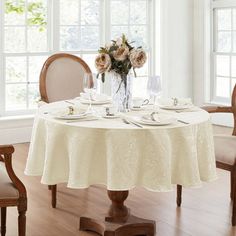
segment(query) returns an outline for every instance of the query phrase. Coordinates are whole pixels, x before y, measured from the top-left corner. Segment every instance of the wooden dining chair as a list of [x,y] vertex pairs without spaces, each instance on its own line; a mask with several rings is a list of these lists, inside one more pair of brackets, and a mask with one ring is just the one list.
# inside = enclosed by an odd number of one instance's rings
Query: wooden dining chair
[[[83,89],[83,79],[85,74],[89,74],[92,76],[92,73],[89,67],[85,61],[79,57],[70,54],[64,53],[59,53],[51,56],[46,60],[42,68],[40,75],[39,87],[41,99],[44,103],[49,103],[62,100],[72,99],[79,96]],[[53,208],[56,208],[57,185],[51,185],[47,187],[51,190],[51,203]],[[92,77],[91,78],[91,88],[93,84]]]
[[[83,90],[83,79],[85,73],[92,74],[91,70],[85,61],[79,57],[70,54],[64,53],[59,53],[51,56],[46,60],[42,68],[40,75],[39,87],[40,91],[41,100],[47,103],[63,100],[70,99],[80,96],[80,94]],[[92,78],[91,83],[92,85]]]
[[27,197],[26,188],[16,175],[12,167],[12,154],[14,150],[13,146],[9,145],[10,146],[0,146],[0,196],[1,218],[1,236],[5,236],[6,232],[6,217],[7,207],[17,206],[19,215],[18,218],[18,236],[26,236],[26,219],[27,201]]
[[[233,90],[231,101],[231,106],[213,106],[201,107],[210,113],[232,113],[234,120],[234,125],[232,135],[214,135],[214,141],[216,161],[216,167],[225,170],[230,171],[231,180],[231,184],[230,197],[233,202],[232,217],[232,226],[236,226],[236,84]],[[182,189],[182,185],[177,185],[177,205],[179,206],[181,205]]]

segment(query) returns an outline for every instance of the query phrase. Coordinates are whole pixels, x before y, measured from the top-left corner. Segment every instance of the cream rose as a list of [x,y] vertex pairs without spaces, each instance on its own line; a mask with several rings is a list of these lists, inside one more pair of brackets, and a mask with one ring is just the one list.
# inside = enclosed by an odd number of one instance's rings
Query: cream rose
[[129,53],[129,51],[128,47],[121,46],[123,47],[119,47],[115,52],[114,50],[113,56],[115,60],[120,61],[124,61],[127,57]]
[[122,38],[117,38],[116,43],[117,46],[121,46],[122,44]]
[[95,65],[98,71],[98,73],[104,73],[110,69],[111,65],[111,60],[109,55],[105,53],[102,53],[98,55],[95,60]]
[[111,43],[107,43],[106,42],[105,47],[109,52],[111,46],[113,45]]
[[141,68],[145,63],[147,59],[147,58],[146,54],[144,50],[140,48],[141,49],[133,49],[130,53],[130,59],[131,63],[134,68]]

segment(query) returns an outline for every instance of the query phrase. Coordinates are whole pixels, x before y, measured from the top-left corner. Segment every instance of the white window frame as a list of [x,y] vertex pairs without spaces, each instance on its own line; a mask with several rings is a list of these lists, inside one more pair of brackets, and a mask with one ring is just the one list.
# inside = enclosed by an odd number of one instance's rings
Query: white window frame
[[[8,53],[4,52],[4,27],[0,27],[0,68],[4,68],[0,70],[0,117],[18,115],[16,116],[23,115],[33,114],[35,110],[36,109],[26,109],[10,111],[6,111],[5,104],[6,104],[5,97],[5,90],[4,88],[6,84],[4,74],[5,76],[6,62],[6,57],[22,56],[26,57],[35,56],[46,56],[46,57],[52,54],[51,45],[52,34],[51,25],[52,27],[51,18],[52,0],[47,0],[47,30],[48,50],[45,52],[33,52],[27,53],[29,52],[15,53]],[[4,15],[5,3],[4,1],[0,1],[0,26],[5,26],[4,23]],[[31,84],[29,81],[23,82],[27,84],[27,87],[30,83]],[[28,64],[27,66],[26,70],[27,68],[26,74],[27,72],[27,79],[28,77]],[[25,42],[27,42],[27,32],[25,32],[26,35]],[[26,94],[27,98],[26,103],[28,103],[28,94]],[[33,84],[37,84],[37,82],[32,82],[32,85]],[[27,12],[26,14],[25,18],[26,16],[27,18]],[[29,64],[28,63],[28,59],[26,63]],[[18,84],[17,82],[14,84]]]
[[[32,55],[47,56],[59,52],[59,33],[60,29],[59,16],[59,0],[48,0],[47,17],[48,39],[48,52],[42,53],[3,53],[4,45],[4,27],[0,27],[0,92],[0,117],[18,115],[32,114],[35,110],[5,111],[5,83],[4,79],[5,71],[5,64],[4,60],[5,56],[28,56]],[[154,0],[147,0],[148,6],[147,13],[148,19],[148,30],[149,56],[149,60],[148,75],[155,75],[158,71],[156,58],[160,58],[155,55],[156,49],[158,42],[156,33],[155,22],[153,22],[157,20],[155,12],[156,8],[157,10],[158,1]],[[111,30],[110,21],[110,0],[100,0],[100,10],[101,14],[100,19],[100,42],[101,46],[110,41],[110,34]],[[79,51],[66,51],[66,53],[76,54],[83,57],[83,54],[96,54],[98,51],[85,51],[81,50]],[[4,1],[0,1],[0,26],[4,25]]]
[[[216,51],[217,37],[217,32],[216,34],[217,26],[217,20],[215,14],[215,10],[218,9],[229,9],[236,8],[236,1],[234,0],[211,0],[211,51],[211,72],[210,91],[211,103],[226,104],[230,104],[231,102],[231,97],[227,98],[216,96],[216,75],[217,77],[216,70],[217,66],[216,63],[216,59],[217,55],[226,55],[230,57],[230,75],[231,75],[231,61],[231,57],[236,55],[233,51],[229,52],[218,52]],[[231,76],[230,77],[230,89],[229,93],[231,94],[232,78]],[[233,41],[233,37],[232,35],[232,39]]]

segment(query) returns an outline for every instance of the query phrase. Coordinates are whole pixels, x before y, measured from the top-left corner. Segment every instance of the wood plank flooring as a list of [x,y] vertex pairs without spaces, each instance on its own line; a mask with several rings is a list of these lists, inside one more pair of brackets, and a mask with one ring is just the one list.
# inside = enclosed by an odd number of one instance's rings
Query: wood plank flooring
[[[204,184],[202,188],[188,189],[183,189],[183,203],[181,208],[177,208],[175,202],[176,192],[162,193],[155,193],[139,188],[132,190],[126,203],[132,209],[132,213],[141,217],[155,220],[157,223],[157,236],[234,236],[236,236],[236,227],[231,227],[231,204],[229,196],[229,172],[218,170],[219,178],[217,181]],[[25,184],[28,192],[27,231],[27,236],[88,236],[97,235],[92,233],[79,231],[79,216],[87,214],[92,214],[98,217],[102,217],[109,205],[109,201],[107,196],[105,187],[101,186],[93,186],[88,189],[82,190],[67,189],[63,184],[58,186],[58,208],[52,209],[50,203],[50,191],[48,191],[47,186],[41,185],[39,177],[28,177],[23,174],[28,150],[28,144],[18,144],[14,145],[16,150],[13,160],[14,169]],[[16,208],[8,208],[7,223],[7,236],[17,236],[17,213]],[[222,128],[218,128],[218,131]]]

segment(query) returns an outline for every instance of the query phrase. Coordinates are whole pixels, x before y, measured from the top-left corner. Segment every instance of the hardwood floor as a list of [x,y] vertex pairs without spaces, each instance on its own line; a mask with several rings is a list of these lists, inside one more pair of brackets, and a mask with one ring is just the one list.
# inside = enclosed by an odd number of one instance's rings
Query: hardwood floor
[[[126,205],[132,209],[132,213],[143,218],[152,219],[157,222],[157,236],[225,236],[236,235],[236,227],[231,227],[231,204],[229,196],[229,172],[218,170],[219,178],[217,181],[204,184],[202,188],[183,190],[183,203],[181,208],[177,208],[175,201],[176,195],[175,191],[167,193],[156,193],[138,188],[131,190]],[[40,177],[28,177],[23,174],[28,150],[28,144],[19,144],[14,145],[16,150],[13,160],[13,165],[15,170],[26,186],[28,193],[27,232],[27,236],[88,236],[97,235],[92,233],[79,231],[79,217],[88,213],[93,214],[97,217],[103,217],[103,214],[110,204],[107,196],[105,187],[101,186],[93,186],[88,189],[80,190],[69,189],[63,184],[58,186],[58,201],[56,209],[51,208],[50,201],[50,191],[48,191],[47,186],[40,184]],[[8,208],[7,223],[7,236],[17,236],[17,213],[16,208]]]

